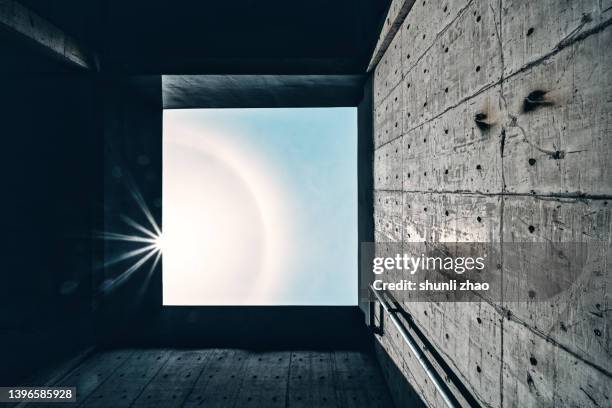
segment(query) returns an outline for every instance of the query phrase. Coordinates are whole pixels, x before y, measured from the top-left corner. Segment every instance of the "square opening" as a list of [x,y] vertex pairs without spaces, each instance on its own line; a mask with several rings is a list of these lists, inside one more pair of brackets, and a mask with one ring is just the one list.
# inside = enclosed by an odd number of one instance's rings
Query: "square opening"
[[263,109],[193,109],[164,111],[163,146],[163,236],[161,245],[163,250],[163,305],[357,305],[357,108],[269,108]]

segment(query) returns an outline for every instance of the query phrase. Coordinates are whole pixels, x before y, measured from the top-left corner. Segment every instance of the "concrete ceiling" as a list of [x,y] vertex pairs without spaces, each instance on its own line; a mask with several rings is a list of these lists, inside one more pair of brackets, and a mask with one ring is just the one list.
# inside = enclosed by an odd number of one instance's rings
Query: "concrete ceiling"
[[310,0],[306,1],[262,0],[209,1],[195,0],[65,0],[59,1],[37,0],[20,0],[23,4],[98,52],[103,70],[134,74],[267,74],[322,75],[359,74],[364,72],[389,0]]
[[[41,24],[24,24],[29,31],[21,34],[23,38],[0,36],[0,42],[7,42],[2,55],[11,61],[0,68],[0,72],[64,72],[71,68],[46,58],[45,54],[61,54],[61,49],[51,50],[52,39],[59,35],[70,40],[70,44],[82,49],[89,62],[85,68],[102,72],[108,78],[122,78],[157,105],[167,109],[186,108],[271,107],[315,107],[356,106],[361,99],[366,68],[389,0],[313,0],[292,2],[284,0],[236,0],[232,1],[168,0],[67,0],[51,2],[47,0],[18,0]],[[49,27],[49,36],[41,27]],[[31,52],[33,41],[38,48]]]
[[283,107],[324,107],[355,106],[361,101],[364,78],[358,75],[198,75],[165,75],[162,80],[163,107],[167,109],[188,108],[220,108]]
[[30,46],[25,46],[14,38],[16,36],[2,33],[0,36],[0,58],[2,62],[0,64],[0,73],[7,74],[47,73],[63,73],[72,71],[69,67],[53,58],[47,53],[42,53],[40,50]]

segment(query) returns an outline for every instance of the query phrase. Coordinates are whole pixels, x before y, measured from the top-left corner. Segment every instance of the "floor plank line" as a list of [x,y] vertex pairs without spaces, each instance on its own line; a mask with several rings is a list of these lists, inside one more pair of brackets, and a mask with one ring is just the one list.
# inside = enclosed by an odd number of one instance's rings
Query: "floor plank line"
[[182,406],[205,367],[212,353],[210,350],[175,350],[171,354],[167,362],[143,389],[141,393],[134,401],[131,406],[135,408],[144,408],[152,406],[175,408]]

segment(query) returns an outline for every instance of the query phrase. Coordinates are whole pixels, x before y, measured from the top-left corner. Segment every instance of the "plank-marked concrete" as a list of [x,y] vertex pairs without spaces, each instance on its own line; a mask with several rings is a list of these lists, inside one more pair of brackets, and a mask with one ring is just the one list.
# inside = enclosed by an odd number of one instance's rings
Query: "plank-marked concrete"
[[269,108],[292,107],[348,107],[356,106],[362,97],[365,78],[361,75],[164,75],[162,81],[163,109],[219,108]]
[[[56,387],[68,386],[77,388],[77,403],[84,401],[99,387],[105,382],[119,369],[125,364],[134,353],[134,350],[127,350],[105,351],[96,353],[87,359],[74,369],[58,382],[52,385]],[[37,406],[40,404],[30,404],[28,406]]]
[[149,407],[154,406],[170,408],[173,407],[182,407],[187,397],[192,390],[197,380],[200,376],[214,354],[214,353],[208,350],[195,350],[193,351],[173,351],[168,361],[145,388],[137,399],[132,403],[131,407]]
[[[537,278],[542,280],[537,287],[546,288],[546,282],[553,283],[557,280],[576,280],[569,289],[549,298],[535,302],[527,302],[525,294],[535,288],[527,286],[535,277],[525,277],[519,260],[512,256],[504,262],[504,286],[515,295],[523,293],[519,300],[511,298],[509,294],[504,295],[505,307],[512,312],[510,320],[523,326],[577,359],[584,360],[603,373],[612,373],[612,360],[609,355],[612,345],[610,330],[611,317],[607,306],[610,282],[608,268],[612,253],[610,246],[610,225],[612,214],[610,206],[601,200],[588,200],[534,199],[527,197],[506,197],[504,207],[504,242],[565,242],[589,245],[584,261],[575,259],[564,246],[559,246],[559,254],[553,254],[540,266]],[[558,265],[565,265],[570,262],[571,270],[561,269]],[[537,361],[545,361],[551,357],[541,355]],[[516,347],[506,341],[504,347]]]
[[290,368],[290,352],[285,351],[281,352],[250,353],[245,363],[244,369],[242,373],[242,383],[236,401],[237,407],[249,407],[254,408],[266,406],[272,408],[286,406],[287,380]]
[[92,56],[88,54],[85,48],[75,39],[70,36],[54,25],[14,0],[0,0],[0,28],[5,29],[21,38],[25,41],[37,47],[46,53],[57,59],[75,67],[87,69],[93,68],[90,61]]
[[336,387],[336,397],[340,406],[348,408],[354,408],[367,406],[374,408],[383,408],[392,406],[392,402],[383,378],[377,374],[380,370],[374,356],[356,352],[346,351],[331,352],[332,368],[335,383],[339,386]]
[[235,406],[240,388],[242,375],[245,363],[248,358],[248,352],[241,350],[215,350],[209,358],[209,362],[206,367],[202,372],[191,393],[185,403],[183,407],[197,407],[201,406],[212,407],[220,407]]
[[335,383],[333,374],[332,355],[330,352],[293,352],[291,355],[291,361],[288,388],[288,394],[287,398],[289,405],[296,407],[305,408],[315,406],[325,408],[340,406],[337,399]]
[[612,127],[612,97],[612,52],[604,52],[612,41],[612,30],[608,29],[565,48],[547,60],[504,82],[503,89],[505,98],[508,102],[507,114],[506,139],[503,162],[507,191],[514,193],[548,195],[558,193],[567,195],[612,196],[612,139],[610,135]]
[[[585,269],[572,271],[581,277],[569,291],[545,302],[521,302],[512,297],[526,285],[519,259],[506,259],[500,271],[506,290],[479,303],[412,302],[403,304],[451,370],[480,404],[487,406],[608,406],[611,397],[605,387],[612,379],[609,302],[612,178],[610,104],[612,100],[612,51],[612,1],[529,0],[431,2],[395,1],[387,17],[393,22],[403,4],[411,7],[398,30],[384,27],[378,42],[387,46],[374,71],[374,209],[375,239],[379,242],[578,242],[593,245]],[[429,406],[443,406],[441,399],[406,351],[393,326],[383,318],[384,333],[377,335],[379,358],[396,403],[408,399],[401,380],[409,382]],[[557,272],[544,264],[538,276],[542,282],[559,277]]]
[[129,407],[134,400],[137,399],[144,389],[156,375],[168,360],[170,352],[166,350],[145,350],[131,355],[127,361],[111,374],[109,378],[97,387],[93,393],[79,404],[79,406],[86,407]]
[[351,351],[251,351],[232,349],[160,350],[118,350],[95,354],[85,361],[57,385],[77,387],[78,407],[197,407],[216,408],[271,407],[391,408],[391,398],[375,357],[367,352]]
[[393,0],[390,5],[387,16],[385,20],[380,34],[367,69],[368,72],[374,70],[380,59],[384,56],[388,46],[400,29],[404,20],[415,2],[415,0]]

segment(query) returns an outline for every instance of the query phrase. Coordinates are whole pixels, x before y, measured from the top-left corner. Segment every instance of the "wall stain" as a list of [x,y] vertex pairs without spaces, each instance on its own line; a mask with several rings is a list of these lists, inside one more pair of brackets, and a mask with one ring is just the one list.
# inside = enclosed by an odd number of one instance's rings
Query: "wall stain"
[[530,92],[527,97],[523,100],[522,111],[524,113],[528,113],[534,111],[539,108],[547,106],[553,106],[554,102],[546,98],[548,92],[543,90],[535,90]]
[[476,124],[480,130],[484,132],[489,130],[490,129],[492,125],[486,121],[487,117],[487,113],[481,112],[475,115],[474,119]]

